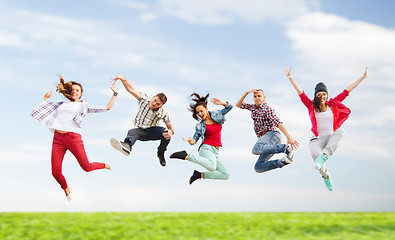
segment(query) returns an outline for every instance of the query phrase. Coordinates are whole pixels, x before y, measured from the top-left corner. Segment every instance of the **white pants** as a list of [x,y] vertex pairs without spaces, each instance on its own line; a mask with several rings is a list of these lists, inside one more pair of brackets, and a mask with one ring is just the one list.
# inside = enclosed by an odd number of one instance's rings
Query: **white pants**
[[[331,156],[336,150],[339,146],[344,136],[345,132],[343,129],[339,128],[333,134],[329,135],[319,136],[316,138],[312,138],[310,141],[309,146],[312,158],[313,158],[314,162],[315,162],[317,157],[323,153],[324,153],[328,156]],[[322,176],[326,178],[327,177],[329,173],[325,165],[324,163],[319,171]]]

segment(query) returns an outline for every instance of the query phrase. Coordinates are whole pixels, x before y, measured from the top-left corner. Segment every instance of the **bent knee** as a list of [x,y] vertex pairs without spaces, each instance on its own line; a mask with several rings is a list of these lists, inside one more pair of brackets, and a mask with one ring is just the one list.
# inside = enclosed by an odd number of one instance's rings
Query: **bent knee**
[[252,151],[252,154],[256,155],[260,155],[260,153],[258,149],[259,148],[254,148],[256,147],[252,148],[251,153]]
[[215,171],[216,170],[216,166],[212,165],[210,167],[209,165],[206,169],[211,172]]
[[229,179],[230,175],[228,172],[224,172],[226,173],[223,173],[223,178],[221,179],[225,180]]
[[82,168],[85,172],[89,172],[93,170],[91,165],[87,166],[82,167]]
[[345,130],[342,128],[340,128],[335,131],[337,134],[343,135],[341,136],[345,135]]
[[254,169],[256,173],[260,173],[263,172],[261,168],[257,165],[256,166],[255,164]]

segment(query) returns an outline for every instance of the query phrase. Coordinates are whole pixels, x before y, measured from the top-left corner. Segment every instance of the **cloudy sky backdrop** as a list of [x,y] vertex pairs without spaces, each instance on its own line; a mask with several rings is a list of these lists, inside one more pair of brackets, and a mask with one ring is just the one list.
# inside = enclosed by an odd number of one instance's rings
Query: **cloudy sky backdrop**
[[[393,1],[255,0],[167,0],[149,1],[125,0],[49,1],[22,1],[0,0],[0,81],[3,87],[0,104],[2,110],[0,148],[0,211],[395,211],[395,164],[394,155],[395,109],[393,105],[395,98],[395,22]],[[120,94],[114,106],[109,112],[89,115],[83,120],[83,138],[90,161],[108,162],[115,170],[85,173],[71,154],[66,155],[63,166],[63,172],[72,191],[73,200],[68,202],[58,184],[51,175],[50,160],[52,136],[47,127],[29,116],[28,112],[41,102],[45,93],[55,89],[58,79],[57,74],[62,74],[66,81],[78,81],[84,85],[84,96],[91,105],[105,105],[111,97],[110,79],[119,73],[123,74],[136,88],[150,94],[165,92],[169,100],[165,106],[169,111],[176,133],[168,148],[167,159],[171,152],[183,149],[196,154],[197,148],[182,141],[181,137],[193,136],[195,122],[187,110],[189,94],[195,91],[235,103],[246,90],[253,88],[264,88],[268,104],[272,106],[290,133],[300,144],[294,163],[283,168],[260,174],[255,173],[253,169],[257,157],[251,154],[251,149],[256,140],[249,111],[234,108],[228,115],[222,132],[223,144],[220,154],[232,177],[226,181],[201,180],[189,186],[188,181],[193,169],[204,170],[193,163],[169,159],[166,168],[161,167],[156,156],[157,142],[137,142],[131,156],[127,157],[112,149],[109,143],[111,137],[123,140],[138,109],[136,100],[118,84]],[[333,177],[335,191],[329,192],[313,165],[308,148],[311,127],[307,112],[284,73],[284,67],[293,66],[292,75],[311,98],[315,84],[321,80],[327,84],[330,96],[334,96],[363,74],[366,65],[369,69],[369,76],[344,102],[353,112],[343,126],[347,134],[342,145],[326,164]],[[57,93],[53,93],[52,101],[65,100]],[[252,102],[252,97],[248,96],[245,101]],[[209,109],[218,108],[210,104]]]

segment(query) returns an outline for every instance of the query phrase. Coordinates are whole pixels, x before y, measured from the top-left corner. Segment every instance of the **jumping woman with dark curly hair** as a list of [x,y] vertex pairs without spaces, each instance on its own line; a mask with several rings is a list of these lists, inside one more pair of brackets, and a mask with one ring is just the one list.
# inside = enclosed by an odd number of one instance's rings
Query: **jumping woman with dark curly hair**
[[189,109],[192,113],[193,118],[199,121],[196,125],[195,132],[192,138],[184,138],[182,139],[192,145],[196,144],[200,137],[202,139],[202,143],[199,148],[199,156],[195,156],[186,152],[185,150],[173,153],[169,158],[176,158],[193,162],[200,165],[210,171],[208,172],[200,172],[195,170],[192,175],[189,182],[191,184],[196,180],[201,178],[208,179],[216,179],[225,180],[229,178],[229,174],[223,163],[219,159],[219,150],[222,146],[221,137],[222,125],[226,120],[224,116],[226,114],[234,107],[227,102],[220,101],[220,100],[212,97],[211,102],[216,105],[220,105],[224,106],[224,109],[220,110],[209,111],[207,105],[207,101],[209,94],[203,97],[196,93],[192,93],[191,96],[193,102],[190,104]]
[[112,169],[108,164],[95,162],[89,163],[81,136],[81,120],[89,113],[96,113],[110,110],[114,103],[117,95],[116,89],[114,85],[110,87],[114,93],[112,97],[106,106],[91,106],[84,100],[80,101],[83,90],[81,84],[73,81],[65,82],[60,75],[60,82],[55,90],[65,96],[70,101],[54,102],[47,101],[52,95],[52,90],[44,95],[44,101],[40,104],[30,113],[32,117],[49,126],[50,131],[54,133],[51,156],[52,174],[61,187],[64,191],[68,200],[71,200],[70,190],[62,173],[62,164],[65,153],[68,150],[75,156],[82,169],[88,172],[99,169]]

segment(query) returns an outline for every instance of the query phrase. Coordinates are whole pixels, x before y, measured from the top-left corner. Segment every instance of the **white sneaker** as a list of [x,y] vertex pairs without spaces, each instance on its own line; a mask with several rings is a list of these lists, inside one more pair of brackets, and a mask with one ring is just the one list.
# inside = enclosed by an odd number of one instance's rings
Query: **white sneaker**
[[66,196],[66,197],[68,201],[71,201],[72,199],[71,193],[70,192],[68,196]]
[[291,147],[291,146],[288,145],[286,148],[285,152],[289,159],[292,161],[294,156],[294,152]]
[[124,154],[124,155],[129,156],[131,151],[130,145],[128,143],[122,142],[111,137],[110,142],[113,148],[119,151]]
[[293,162],[292,159],[291,160],[288,156],[284,156],[281,161],[282,162],[284,166],[289,164]]

